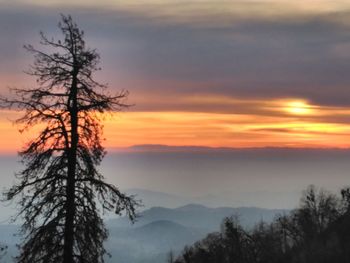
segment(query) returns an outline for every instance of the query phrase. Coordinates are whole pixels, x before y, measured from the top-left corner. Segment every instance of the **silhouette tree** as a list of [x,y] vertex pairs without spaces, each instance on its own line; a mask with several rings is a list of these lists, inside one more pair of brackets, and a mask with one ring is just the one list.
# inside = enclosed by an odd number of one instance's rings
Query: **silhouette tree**
[[20,181],[4,193],[6,201],[18,198],[20,209],[18,216],[23,217],[22,233],[25,235],[17,261],[22,263],[49,262],[73,263],[78,262],[104,262],[103,256],[106,252],[102,245],[108,234],[99,212],[114,210],[119,214],[124,211],[132,221],[135,217],[135,208],[138,204],[134,197],[123,194],[114,185],[106,183],[97,168],[106,152],[101,144],[101,117],[103,113],[119,110],[127,106],[123,102],[127,95],[125,91],[112,95],[106,91],[107,86],[93,80],[93,73],[98,70],[99,56],[95,49],[87,48],[84,41],[84,34],[73,21],[71,17],[62,15],[62,20],[58,25],[63,35],[63,40],[48,38],[41,32],[41,43],[49,52],[39,50],[31,45],[26,45],[25,49],[34,55],[35,61],[27,73],[37,78],[38,87],[31,89],[14,89],[15,98],[1,98],[4,107],[19,109],[25,112],[16,122],[25,130],[38,125],[42,129],[37,137],[30,141],[20,153],[25,168],[16,175]]
[[221,263],[305,263],[345,263],[350,262],[350,204],[350,188],[344,188],[341,192],[341,198],[324,190],[318,190],[313,186],[309,186],[303,194],[299,208],[295,209],[284,215],[280,215],[270,223],[259,222],[253,229],[246,230],[241,226],[235,217],[228,217],[223,220],[220,233],[211,233],[205,238],[189,246],[185,247],[181,254],[176,258],[175,263],[210,263],[214,262]]
[[170,250],[167,255],[167,263],[174,263],[175,258],[174,254],[172,250]]

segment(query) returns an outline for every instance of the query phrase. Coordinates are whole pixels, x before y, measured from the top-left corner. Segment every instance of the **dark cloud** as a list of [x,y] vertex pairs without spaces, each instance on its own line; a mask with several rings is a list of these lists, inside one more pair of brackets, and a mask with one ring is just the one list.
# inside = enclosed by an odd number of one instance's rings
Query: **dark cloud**
[[[295,97],[305,98],[316,104],[327,105],[350,105],[349,93],[350,77],[350,42],[350,28],[344,21],[350,18],[349,13],[345,12],[300,17],[296,14],[294,19],[290,16],[286,19],[257,18],[253,14],[220,23],[220,14],[203,18],[204,22],[184,23],[173,21],[164,16],[127,10],[113,9],[52,8],[35,6],[12,5],[0,10],[0,32],[2,36],[0,42],[1,74],[24,69],[30,61],[30,57],[20,47],[25,43],[38,43],[38,30],[46,31],[50,35],[57,35],[56,26],[60,12],[70,13],[86,32],[90,45],[98,48],[101,53],[104,71],[99,74],[100,78],[108,81],[112,87],[131,89],[132,94],[156,93],[167,98],[181,94],[215,94],[236,97],[274,99],[272,98]],[[154,105],[158,110],[162,105]],[[152,105],[142,107],[152,108]]]

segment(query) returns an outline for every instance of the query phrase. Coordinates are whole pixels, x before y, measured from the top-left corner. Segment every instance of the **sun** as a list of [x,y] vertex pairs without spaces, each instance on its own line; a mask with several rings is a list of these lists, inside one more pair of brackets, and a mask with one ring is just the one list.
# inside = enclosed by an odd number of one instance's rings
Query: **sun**
[[312,113],[312,106],[308,104],[304,101],[292,101],[288,102],[286,107],[285,108],[286,111],[291,114],[298,115],[306,115]]

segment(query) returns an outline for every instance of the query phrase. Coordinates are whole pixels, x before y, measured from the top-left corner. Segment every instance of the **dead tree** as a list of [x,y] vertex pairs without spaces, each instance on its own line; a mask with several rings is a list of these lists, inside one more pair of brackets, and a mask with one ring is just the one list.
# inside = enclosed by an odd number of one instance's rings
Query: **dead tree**
[[20,253],[17,259],[19,263],[53,262],[57,263],[94,262],[104,262],[103,257],[106,252],[102,245],[108,234],[100,214],[101,210],[114,210],[119,214],[124,211],[132,221],[135,217],[135,207],[139,204],[132,196],[128,196],[119,191],[117,187],[104,181],[103,176],[98,172],[97,167],[106,153],[101,143],[101,116],[105,113],[120,110],[127,106],[124,102],[128,92],[123,91],[113,95],[107,92],[107,86],[93,80],[93,73],[98,70],[99,55],[96,51],[85,46],[84,34],[73,21],[71,17],[62,15],[62,20],[58,25],[63,35],[63,40],[56,40],[41,33],[41,43],[48,52],[37,49],[31,45],[26,45],[25,49],[33,54],[35,59],[27,73],[37,78],[37,87],[30,89],[14,89],[15,98],[1,98],[3,106],[24,112],[21,118],[15,121],[25,130],[36,126],[43,127],[37,137],[30,141],[19,154],[25,168],[17,174],[18,182],[4,194],[6,200],[17,199],[20,206],[19,215],[25,220],[22,229],[24,238]]

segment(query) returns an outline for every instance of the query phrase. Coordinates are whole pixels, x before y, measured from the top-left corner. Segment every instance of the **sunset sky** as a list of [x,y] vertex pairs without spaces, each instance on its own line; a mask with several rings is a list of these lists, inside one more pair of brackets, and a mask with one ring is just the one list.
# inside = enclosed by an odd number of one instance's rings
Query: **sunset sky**
[[[39,30],[50,36],[60,37],[57,25],[61,13],[70,14],[85,32],[88,45],[98,50],[101,55],[102,71],[96,74],[96,79],[108,83],[111,90],[127,89],[130,93],[128,103],[135,105],[127,110],[105,120],[105,144],[109,149],[143,144],[189,145],[219,147],[285,147],[342,148],[350,147],[350,1],[306,0],[243,0],[239,1],[219,0],[185,0],[93,1],[10,1],[0,0],[0,93],[8,96],[8,87],[33,87],[36,81],[23,73],[34,60],[22,47],[27,43],[39,46]],[[16,152],[35,132],[20,135],[11,121],[21,114],[8,110],[0,110],[0,152]]]

